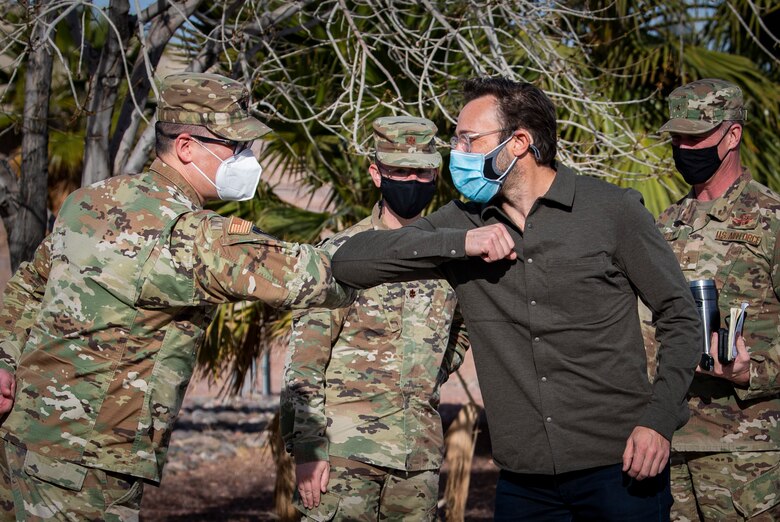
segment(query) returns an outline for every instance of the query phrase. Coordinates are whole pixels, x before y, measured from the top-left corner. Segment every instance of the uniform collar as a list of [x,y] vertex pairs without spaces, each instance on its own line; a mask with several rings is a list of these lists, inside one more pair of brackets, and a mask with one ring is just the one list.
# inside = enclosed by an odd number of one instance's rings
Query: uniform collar
[[[720,198],[713,201],[711,207],[707,210],[707,215],[719,222],[724,222],[731,216],[734,207],[745,189],[752,178],[748,170],[743,167],[741,174]],[[692,226],[695,219],[698,203],[693,187],[681,203],[681,207],[676,220],[678,223]]]
[[371,219],[371,225],[374,230],[388,230],[388,228],[382,220],[381,217],[383,209],[383,201],[379,200],[374,206],[372,210]]
[[205,201],[189,182],[175,169],[158,158],[156,158],[148,169],[162,176],[178,188],[184,193],[186,197],[203,208]]

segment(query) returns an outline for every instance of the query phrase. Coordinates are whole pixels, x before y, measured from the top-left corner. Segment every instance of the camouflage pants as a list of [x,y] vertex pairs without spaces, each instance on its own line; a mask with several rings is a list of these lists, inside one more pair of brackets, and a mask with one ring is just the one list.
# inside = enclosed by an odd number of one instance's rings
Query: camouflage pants
[[143,484],[140,479],[43,457],[0,439],[0,520],[39,521],[92,521],[103,520],[117,522],[138,521]]
[[327,491],[322,497],[319,507],[308,510],[304,508],[297,494],[295,500],[297,509],[304,514],[303,520],[319,521],[372,521],[383,520],[394,521],[411,520],[423,522],[435,520],[437,504],[439,477],[438,470],[407,472],[372,466],[364,463],[330,456],[330,476]]
[[680,522],[709,521],[780,521],[780,451],[760,452],[710,453],[672,453],[671,468],[671,486],[674,499],[671,515],[672,520]]

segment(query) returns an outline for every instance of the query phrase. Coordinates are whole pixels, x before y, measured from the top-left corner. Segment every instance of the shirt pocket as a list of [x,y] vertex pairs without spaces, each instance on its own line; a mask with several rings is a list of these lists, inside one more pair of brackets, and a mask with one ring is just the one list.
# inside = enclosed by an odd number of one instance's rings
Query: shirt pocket
[[607,273],[608,264],[606,255],[601,254],[596,256],[573,259],[559,259],[549,260],[546,265],[547,269],[548,293],[550,307],[554,314],[564,322],[573,323],[601,321],[600,312],[606,305],[605,300],[610,299],[607,290],[611,285]]

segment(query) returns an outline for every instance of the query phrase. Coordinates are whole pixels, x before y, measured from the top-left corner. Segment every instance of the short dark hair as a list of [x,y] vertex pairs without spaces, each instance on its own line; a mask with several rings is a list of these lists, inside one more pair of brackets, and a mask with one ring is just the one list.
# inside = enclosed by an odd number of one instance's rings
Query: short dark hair
[[497,99],[501,127],[507,129],[502,135],[501,141],[508,139],[515,130],[520,128],[527,129],[533,138],[534,145],[539,151],[538,164],[554,167],[557,150],[557,122],[555,108],[549,97],[540,89],[529,83],[517,82],[504,77],[480,77],[467,80],[464,84],[463,90],[466,103],[483,96],[492,95]]
[[203,135],[208,136],[212,134],[203,126],[188,124],[182,124],[158,121],[155,125],[155,153],[158,157],[171,151],[172,145],[176,137],[183,133],[188,133],[194,135]]

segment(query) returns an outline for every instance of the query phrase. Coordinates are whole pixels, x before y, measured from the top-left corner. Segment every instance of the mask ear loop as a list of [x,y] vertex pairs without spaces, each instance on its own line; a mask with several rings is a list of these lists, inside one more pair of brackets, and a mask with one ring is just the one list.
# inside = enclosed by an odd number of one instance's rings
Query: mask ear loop
[[[502,181],[512,169],[517,161],[519,157],[515,157],[509,167],[504,171],[502,175],[495,180],[489,180],[492,181]],[[538,149],[534,144],[530,144],[529,148],[532,152],[537,162],[542,158]],[[493,157],[492,162],[494,171],[498,171],[496,163],[498,155]],[[511,138],[510,136],[504,143],[507,143]]]
[[[718,142],[715,146],[715,147],[719,147],[720,144],[725,138],[729,133],[730,129],[734,126],[734,123],[730,123],[726,130]],[[725,160],[726,156],[732,151],[739,147],[739,141],[736,148],[729,148],[724,156],[721,160],[721,161]],[[740,140],[741,142],[741,137]]]
[[[209,178],[193,160],[191,163],[195,168],[207,182],[211,184],[214,188],[218,190],[216,183]],[[208,152],[222,162],[225,162],[222,159],[206,147],[200,142],[197,139],[191,138],[191,140],[197,143]]]

